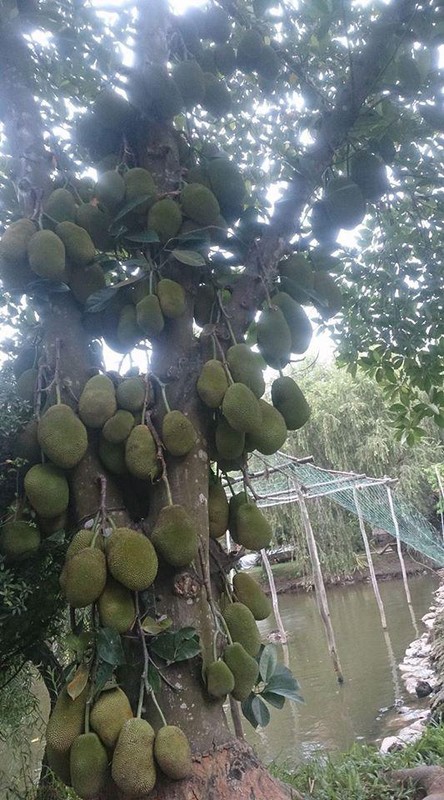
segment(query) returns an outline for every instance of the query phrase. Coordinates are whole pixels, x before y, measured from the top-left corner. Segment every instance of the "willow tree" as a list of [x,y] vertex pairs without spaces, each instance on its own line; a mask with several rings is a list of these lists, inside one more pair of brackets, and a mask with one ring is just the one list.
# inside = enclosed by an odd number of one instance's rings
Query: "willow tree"
[[[340,229],[351,229],[376,210],[391,189],[385,164],[395,157],[390,133],[398,97],[403,98],[415,67],[417,19],[430,16],[429,39],[435,38],[441,10],[404,0],[361,8],[345,3],[221,2],[174,16],[166,1],[146,0],[97,15],[88,6],[29,1],[0,8],[1,96],[5,159],[3,204],[6,227],[0,246],[2,280],[9,318],[20,329],[20,349],[14,365],[18,391],[29,400],[35,414],[18,438],[18,454],[25,459],[17,502],[6,518],[0,541],[8,573],[28,569],[44,552],[49,572],[54,541],[70,542],[60,579],[74,637],[69,640],[75,652],[48,728],[48,759],[55,771],[83,797],[149,796],[160,798],[224,797],[233,791],[246,798],[289,797],[291,791],[273,781],[241,738],[238,701],[253,724],[265,724],[269,712],[264,700],[279,708],[287,697],[297,699],[297,683],[260,642],[254,619],[264,614],[264,598],[242,579],[226,580],[234,561],[217,540],[228,527],[235,542],[251,550],[266,547],[272,533],[254,503],[248,476],[248,452],[274,453],[310,413],[301,391],[284,372],[293,355],[305,353],[312,327],[303,306],[313,306],[324,320],[340,311],[340,292],[330,272],[339,265],[332,255]],[[230,471],[242,469],[248,491],[227,504]],[[265,365],[280,372],[272,387],[272,403],[263,402]],[[237,736],[231,734],[222,705],[228,693]],[[426,138],[440,111],[431,105],[423,123]],[[109,348],[120,355],[120,369],[106,372]],[[135,365],[133,352],[147,354],[147,371]],[[281,197],[271,209],[267,190],[277,185]],[[95,167],[97,179],[85,178],[86,167]]]

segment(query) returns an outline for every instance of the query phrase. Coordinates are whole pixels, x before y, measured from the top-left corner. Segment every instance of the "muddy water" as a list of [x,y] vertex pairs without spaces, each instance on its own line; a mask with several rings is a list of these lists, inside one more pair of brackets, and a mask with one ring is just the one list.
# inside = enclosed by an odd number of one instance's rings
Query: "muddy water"
[[[408,698],[409,703],[415,702],[406,694],[393,663],[402,661],[406,647],[416,636],[406,604],[402,581],[393,580],[380,585],[388,623],[388,638],[384,637],[376,604],[371,586],[365,584],[332,589],[328,595],[338,651],[345,678],[344,686],[339,686],[332,668],[322,625],[313,594],[284,595],[279,599],[284,626],[290,636],[288,648],[290,667],[300,683],[305,703],[301,705],[287,701],[281,712],[273,709],[271,723],[263,730],[255,733],[245,721],[245,732],[262,760],[283,762],[287,760],[293,765],[309,758],[314,751],[345,751],[356,741],[374,742],[389,734],[399,715],[395,700]],[[434,576],[424,575],[408,579],[420,633],[425,629],[420,620],[431,604],[433,591],[438,587],[438,581]],[[264,640],[273,628],[274,622],[259,623]]]

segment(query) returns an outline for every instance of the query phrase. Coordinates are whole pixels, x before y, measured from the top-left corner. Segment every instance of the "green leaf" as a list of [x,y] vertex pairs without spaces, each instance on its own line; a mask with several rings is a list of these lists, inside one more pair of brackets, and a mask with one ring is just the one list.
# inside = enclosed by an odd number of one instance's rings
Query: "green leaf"
[[280,710],[283,706],[286,698],[282,695],[271,692],[265,690],[259,694],[264,700],[274,707]]
[[266,686],[266,690],[275,694],[277,694],[294,701],[302,703],[303,699],[299,693],[299,686],[298,682],[294,677],[289,669],[282,665],[278,664],[273,675]]
[[124,236],[125,240],[138,243],[159,243],[160,241],[158,234],[155,231],[149,230],[147,231],[143,231],[139,233],[129,234]]
[[166,617],[163,619],[156,620],[150,616],[146,616],[142,622],[142,629],[147,633],[151,635],[157,635],[162,632],[168,629],[172,624],[172,620]]
[[171,252],[173,257],[180,262],[190,266],[197,267],[201,267],[206,266],[206,261],[202,254],[196,251],[179,249],[175,249]]
[[114,671],[114,666],[106,661],[99,660],[95,674],[94,689],[94,696],[98,695],[104,688],[108,682],[112,680]]
[[258,727],[266,727],[270,720],[270,714],[269,710],[259,695],[250,694],[248,698],[241,704],[243,714],[250,723],[255,729]]
[[137,197],[125,205],[113,219],[113,225],[118,221],[122,219],[130,212],[146,202],[152,200],[152,194]]
[[262,681],[267,684],[269,680],[272,676],[277,666],[277,652],[275,646],[270,644],[263,648],[259,662],[259,671]]
[[126,663],[125,657],[119,633],[115,629],[108,627],[100,628],[97,635],[96,644],[98,658],[107,663],[113,666],[122,665]]
[[85,304],[85,310],[89,313],[97,313],[107,308],[118,292],[120,287],[116,286],[109,286],[111,287],[106,287],[90,295]]

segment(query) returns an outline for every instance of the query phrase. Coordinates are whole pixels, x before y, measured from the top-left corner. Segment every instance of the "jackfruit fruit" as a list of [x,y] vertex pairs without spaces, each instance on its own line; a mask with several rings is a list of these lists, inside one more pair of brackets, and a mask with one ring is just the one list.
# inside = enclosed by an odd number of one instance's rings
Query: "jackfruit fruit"
[[114,748],[121,730],[126,721],[134,717],[127,695],[118,686],[101,692],[97,700],[95,701],[90,713],[90,726],[107,748]]
[[34,222],[29,219],[22,218],[8,226],[0,240],[0,258],[12,265],[23,264],[27,263],[27,250],[30,239],[35,235],[37,229]]
[[100,533],[96,536],[94,529],[81,529],[75,533],[66,551],[66,560],[72,557],[82,550],[91,546],[93,539],[95,539],[94,546],[99,549],[104,550],[104,542],[103,537]]
[[13,454],[15,458],[19,458],[25,460],[25,471],[31,466],[35,464],[41,463],[41,452],[37,437],[38,420],[33,419],[19,432],[14,440],[13,447]]
[[200,25],[202,37],[218,43],[226,42],[229,37],[231,32],[230,18],[225,10],[219,7],[209,7],[204,13]]
[[182,457],[189,453],[196,443],[197,438],[197,434],[190,420],[181,412],[174,410],[167,413],[162,420],[162,440],[164,445],[170,454],[176,457]]
[[188,566],[193,560],[197,553],[198,539],[195,527],[188,513],[182,505],[171,505],[163,508],[160,512],[153,530],[152,542],[157,551],[168,564],[178,568]]
[[224,395],[228,388],[228,380],[226,372],[221,362],[215,359],[211,359],[204,364],[198,379],[196,386],[199,397],[209,408],[217,408],[222,402]]
[[271,390],[272,401],[274,405],[282,415],[284,419],[288,430],[296,430],[302,427],[308,421],[310,414],[310,408],[300,388],[290,376],[281,376],[273,382]]
[[224,158],[213,158],[207,165],[207,172],[211,189],[218,200],[223,217],[229,222],[238,217],[242,211],[246,191],[245,184],[240,171],[234,162]]
[[157,446],[151,433],[148,427],[142,424],[134,426],[126,442],[125,451],[125,462],[130,473],[136,477],[145,480],[153,480],[158,476],[159,468],[157,457]]
[[65,221],[57,225],[55,230],[57,235],[62,241],[65,247],[67,257],[72,265],[80,268],[85,267],[95,258],[95,246],[90,236],[86,230],[73,222]]
[[39,420],[37,436],[42,451],[55,465],[63,469],[70,469],[77,465],[86,453],[88,442],[86,427],[67,404],[59,404],[50,407]]
[[113,239],[109,232],[111,222],[111,218],[107,211],[105,211],[90,203],[84,203],[76,209],[76,224],[85,229],[89,234],[96,248],[103,252],[109,250],[113,247]]
[[79,268],[73,271],[69,278],[69,286],[74,296],[78,302],[84,305],[90,295],[103,289],[106,285],[105,275],[99,263],[94,263],[85,268]]
[[8,262],[0,256],[0,280],[5,291],[13,293],[24,293],[28,284],[36,278],[34,274],[31,270],[27,258],[16,262]]
[[350,161],[350,177],[352,181],[358,185],[364,198],[371,202],[377,202],[387,190],[388,186],[386,167],[382,159],[378,156],[366,151],[361,151],[354,154]]
[[200,40],[200,33],[202,14],[203,16],[201,9],[195,8],[189,8],[185,14],[175,18],[175,22],[188,51],[194,54],[198,53],[201,47]]
[[216,118],[224,117],[231,111],[232,103],[231,93],[224,81],[218,78],[210,72],[204,72],[205,84],[205,94],[202,103],[203,108],[205,109]]
[[149,394],[149,384],[145,382],[143,378],[139,376],[132,376],[125,379],[117,386],[116,393],[117,402],[120,409],[134,413],[139,411],[143,408],[146,394]]
[[225,662],[221,660],[210,663],[206,671],[206,676],[207,690],[209,695],[214,698],[223,698],[234,689],[235,683],[234,677],[231,671]]
[[198,286],[194,303],[194,317],[197,325],[201,327],[211,322],[213,313],[216,306],[216,293],[214,287],[208,284]]
[[98,794],[102,792],[106,786],[108,775],[108,756],[105,748],[96,733],[85,733],[77,737],[73,742],[70,753],[70,771],[72,787],[78,796],[83,800],[95,800]]
[[158,765],[166,776],[174,780],[181,780],[189,777],[192,771],[192,761],[191,748],[188,739],[181,729],[176,726],[164,725],[157,733],[154,744],[154,756]]
[[239,642],[250,656],[254,657],[258,654],[260,646],[260,635],[252,613],[243,603],[233,603],[223,610],[223,615],[233,642]]
[[122,176],[115,170],[107,170],[100,175],[95,188],[95,195],[97,199],[111,210],[113,210],[121,204],[125,196],[126,187]]
[[101,436],[99,440],[99,446],[98,451],[99,457],[104,467],[113,474],[118,475],[123,475],[128,472],[125,455],[125,442],[113,443]]
[[240,39],[237,49],[237,65],[239,69],[245,72],[255,71],[257,68],[261,52],[264,47],[264,42],[262,37],[256,30],[247,30]]
[[257,324],[257,341],[260,353],[268,365],[276,369],[280,369],[288,364],[290,357],[292,343],[291,332],[287,323],[285,317],[280,308],[272,306],[263,310],[260,315]]
[[115,392],[113,383],[110,378],[105,375],[95,375],[87,381],[80,397],[79,404],[79,415],[83,423],[91,428],[101,428],[109,418],[113,416],[116,411],[117,407]]
[[332,276],[324,272],[316,272],[314,276],[314,290],[317,296],[315,303],[323,319],[328,319],[336,315],[342,308],[342,295]]
[[270,615],[272,610],[270,600],[264,593],[258,582],[251,576],[245,572],[237,572],[233,578],[233,587],[237,600],[249,608],[255,619],[259,621],[265,619]]
[[57,754],[68,753],[75,739],[82,734],[84,728],[86,704],[91,687],[87,685],[76,699],[72,700],[67,691],[67,687],[64,687],[58,697],[54,707],[50,715],[46,731],[46,744]]
[[132,116],[133,112],[128,102],[125,98],[114,91],[106,87],[99,92],[96,97],[94,103],[94,112],[102,123],[122,132],[132,120]]
[[137,323],[137,314],[133,304],[128,304],[123,306],[120,312],[117,328],[117,339],[121,348],[126,352],[131,351],[141,339],[143,334]]
[[331,246],[335,243],[340,231],[339,225],[335,225],[330,217],[329,210],[329,206],[326,200],[319,200],[314,203],[312,208],[311,219],[312,234],[317,239],[320,244],[327,246]]
[[215,48],[211,47],[207,47],[201,49],[196,55],[197,60],[205,76],[205,75],[210,74],[217,75],[217,67],[215,61]]
[[[155,183],[151,173],[145,169],[140,167],[135,167],[125,172],[123,176],[126,188],[125,199],[125,204],[129,204],[139,198],[142,202],[137,207],[137,212],[141,214],[147,212],[156,199],[157,191]],[[147,198],[142,201],[145,196]]]
[[214,48],[214,58],[215,64],[219,72],[226,77],[230,77],[234,72],[236,68],[236,54],[233,48],[230,44],[226,43],[225,44],[221,44]]
[[245,447],[245,434],[233,429],[226,419],[222,418],[218,420],[215,433],[215,443],[218,455],[222,458],[229,461],[241,457]]
[[180,207],[172,198],[166,197],[154,203],[149,210],[147,225],[149,230],[154,230],[158,235],[161,243],[165,244],[177,234],[182,224],[182,215]]
[[60,469],[51,464],[38,464],[31,467],[24,479],[24,488],[29,501],[39,516],[49,518],[60,516],[67,509],[69,501],[69,490],[68,483],[64,474]]
[[213,479],[210,479],[208,498],[209,534],[213,538],[217,539],[224,535],[228,527],[229,506],[225,491],[220,480]]
[[181,193],[181,203],[184,214],[201,225],[210,225],[214,223],[220,212],[218,201],[212,191],[201,184],[187,184],[183,189]]
[[135,619],[135,609],[132,595],[129,589],[113,579],[111,576],[108,576],[105,588],[99,598],[97,604],[101,626],[114,628],[118,633],[122,634],[126,632],[133,626]]
[[69,751],[61,753],[55,750],[47,742],[46,747],[46,757],[49,768],[54,774],[58,778],[67,786],[71,786],[70,763],[70,755]]
[[291,338],[291,353],[301,354],[305,352],[309,346],[312,336],[312,327],[309,319],[303,307],[294,300],[290,295],[283,292],[279,292],[272,297],[272,304],[277,306],[282,312],[290,330]]
[[348,178],[344,177],[332,178],[327,187],[325,199],[328,215],[333,226],[348,229],[352,229],[358,225],[363,219],[366,211],[364,198],[360,189],[355,183]]
[[119,409],[114,416],[107,420],[102,430],[103,437],[109,442],[115,444],[120,444],[126,441],[135,423],[134,416],[128,411],[121,409]]
[[287,293],[297,302],[302,304],[310,302],[310,293],[314,285],[314,273],[311,264],[305,256],[299,253],[294,253],[287,259],[280,261],[278,265],[279,272],[283,289]]
[[107,540],[106,549],[108,568],[113,578],[127,588],[136,591],[143,591],[152,584],[157,574],[158,564],[157,556],[153,546],[148,538],[140,532],[127,528],[116,528]]
[[243,646],[238,641],[227,646],[223,654],[223,658],[233,675],[235,683],[234,687],[231,693],[235,700],[242,701],[246,699],[252,690],[256,683],[259,675],[259,666],[256,660],[252,656],[248,654]]
[[156,771],[153,750],[155,735],[153,728],[146,720],[134,718],[125,722],[120,733],[114,752],[112,762],[112,778],[125,797],[136,798],[149,794],[155,785],[156,779]]
[[203,100],[205,92],[205,83],[204,74],[200,65],[194,60],[182,61],[174,66],[172,74],[173,79],[177,86],[183,99],[185,108],[191,110],[195,106],[201,104]]
[[139,301],[136,306],[136,317],[138,325],[148,339],[154,338],[160,334],[164,327],[164,321],[158,297],[152,294],[146,296]]
[[260,550],[269,546],[272,536],[272,530],[269,522],[257,506],[251,502],[246,503],[241,503],[237,510],[235,518],[235,530],[230,529],[230,533],[235,542],[250,550]]
[[256,70],[260,76],[268,81],[274,82],[279,74],[280,68],[280,60],[274,48],[270,45],[263,44],[263,45],[257,55]]
[[27,558],[33,555],[38,549],[40,545],[40,533],[37,527],[23,520],[18,520],[5,523],[0,529],[0,551],[9,561],[19,561]]
[[65,247],[63,242],[60,237],[53,232],[48,230],[42,230],[35,233],[28,242],[28,255],[29,261],[32,271],[40,277],[56,281],[62,280],[65,268]]
[[283,445],[287,437],[287,429],[284,418],[274,406],[261,399],[259,401],[261,416],[261,420],[260,424],[256,430],[246,436],[246,449],[251,452],[256,450],[265,455],[270,455],[277,452]]
[[246,344],[242,343],[231,346],[226,353],[226,360],[232,377],[235,382],[240,382],[246,385],[258,399],[263,396],[265,389],[265,384],[258,354],[253,352]]
[[156,292],[162,313],[165,317],[174,319],[183,315],[185,311],[185,292],[182,286],[178,282],[168,279],[161,279],[157,285]]
[[23,400],[31,404],[35,403],[34,402],[36,389],[37,387],[38,370],[33,368],[26,370],[18,377],[16,388],[18,396]]
[[95,602],[103,591],[106,581],[106,562],[104,554],[99,548],[88,547],[81,550],[66,561],[64,567],[63,590],[69,604],[74,608],[83,608]]
[[225,393],[222,403],[222,411],[224,416],[231,427],[235,430],[241,433],[245,433],[254,431],[260,423],[261,416],[258,400],[251,390],[243,383],[238,382],[230,385]]
[[48,217],[45,221],[45,226],[50,228],[54,224],[65,221],[74,222],[76,215],[76,205],[74,197],[68,189],[59,188],[52,191],[44,203],[43,208],[44,214]]
[[236,535],[237,521],[237,514],[239,509],[241,505],[248,502],[248,499],[245,491],[241,491],[231,496],[229,502],[229,528],[230,534],[233,539]]

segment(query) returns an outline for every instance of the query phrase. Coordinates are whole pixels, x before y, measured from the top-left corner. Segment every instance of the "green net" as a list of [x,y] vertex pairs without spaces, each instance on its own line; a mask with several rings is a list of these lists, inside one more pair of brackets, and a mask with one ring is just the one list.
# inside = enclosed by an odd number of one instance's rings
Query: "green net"
[[356,489],[360,511],[364,520],[373,527],[380,528],[396,537],[396,525],[392,515],[387,487],[391,487],[395,517],[399,530],[400,539],[415,550],[422,553],[440,566],[444,566],[444,543],[440,534],[419,511],[393,488],[393,480],[385,477],[380,479],[352,473],[342,473],[326,470],[309,463],[292,458],[283,453],[278,453],[271,457],[256,459],[250,473],[253,487],[259,498],[258,504],[263,507],[298,502],[297,486],[299,486],[306,498],[327,497],[352,513],[357,514],[354,492]]

